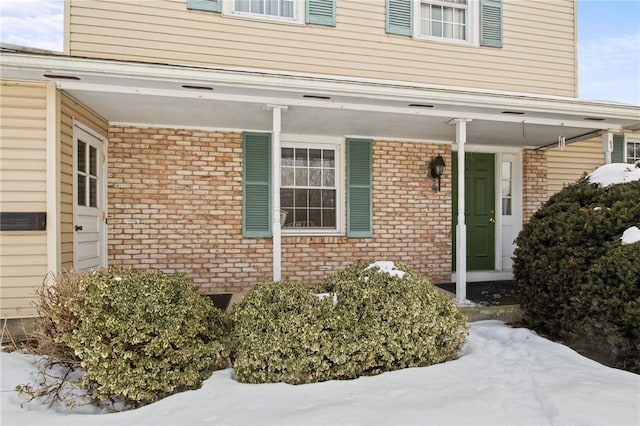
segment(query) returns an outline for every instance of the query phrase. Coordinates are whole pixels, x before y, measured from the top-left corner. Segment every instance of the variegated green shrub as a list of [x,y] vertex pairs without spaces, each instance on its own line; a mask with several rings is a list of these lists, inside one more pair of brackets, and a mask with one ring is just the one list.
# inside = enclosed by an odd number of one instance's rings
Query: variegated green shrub
[[199,294],[196,287],[185,274],[165,274],[157,271],[112,268],[83,275],[82,281],[83,297],[72,306],[73,313],[78,320],[75,328],[66,332],[61,338],[76,354],[85,370],[82,384],[89,389],[91,397],[97,400],[117,399],[131,406],[144,405],[180,391],[197,388],[212,373],[217,353],[222,350],[223,328],[223,313],[205,297]]
[[[279,282],[255,287],[232,312],[232,342],[235,374],[240,381],[255,383],[271,382],[306,383],[337,379],[347,379],[410,367],[425,366],[454,359],[467,334],[466,319],[459,309],[445,296],[439,294],[432,284],[411,272],[406,266],[398,265],[396,270],[385,272],[376,267],[368,268],[370,261],[359,261],[340,272],[330,276],[314,289],[309,290],[299,283]],[[329,295],[321,300],[316,294],[325,294]]]
[[242,382],[259,383],[284,381],[295,384],[325,380],[330,371],[331,366],[325,356],[327,351],[326,346],[333,337],[326,325],[330,322],[333,315],[333,307],[328,299],[320,300],[300,283],[280,281],[256,286],[245,296],[240,304],[234,306],[231,313],[232,322],[231,343],[234,371],[237,378]]

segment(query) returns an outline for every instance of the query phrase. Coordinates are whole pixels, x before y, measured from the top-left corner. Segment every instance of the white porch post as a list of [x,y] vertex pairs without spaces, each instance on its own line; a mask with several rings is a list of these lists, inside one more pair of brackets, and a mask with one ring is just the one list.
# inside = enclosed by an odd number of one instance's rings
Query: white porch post
[[[54,82],[48,82],[46,86],[46,196],[47,223],[46,226],[47,250],[47,272],[55,275],[59,273],[61,268],[61,252],[58,239],[59,225],[58,226],[60,209],[58,200],[58,196],[60,189],[58,185],[59,179],[59,154],[58,125],[59,119],[57,111],[58,93]],[[50,283],[51,277],[47,276],[46,281]]]
[[472,120],[466,119],[455,119],[456,131],[456,141],[458,148],[458,191],[456,237],[456,295],[455,300],[458,305],[470,304],[466,297],[466,271],[467,267],[466,262],[467,245],[466,236],[465,209],[465,154],[466,132],[466,123]]
[[281,236],[280,213],[280,143],[281,121],[281,115],[282,109],[278,106],[273,106],[272,113],[273,124],[272,127],[272,192],[271,196],[272,202],[272,233],[273,255],[273,281],[281,281]]
[[602,144],[604,155],[604,164],[609,164],[612,162],[613,140],[613,133],[610,131],[605,131],[602,135]]

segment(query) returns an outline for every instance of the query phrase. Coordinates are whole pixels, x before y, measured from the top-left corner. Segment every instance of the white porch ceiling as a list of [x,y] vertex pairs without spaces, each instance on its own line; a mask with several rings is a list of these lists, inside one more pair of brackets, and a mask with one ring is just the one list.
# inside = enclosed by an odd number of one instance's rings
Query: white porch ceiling
[[359,136],[376,138],[455,142],[455,127],[449,122],[458,118],[472,119],[467,128],[467,144],[518,147],[541,147],[555,143],[561,135],[570,143],[587,135],[596,136],[600,130],[640,129],[640,107],[606,102],[581,101],[576,99],[429,86],[414,86],[398,82],[350,80],[327,76],[313,76],[153,64],[77,58],[59,55],[29,54],[3,51],[0,63],[0,76],[9,79],[49,80],[112,123],[128,123],[141,125],[271,131],[272,126],[270,105],[280,105],[289,107],[282,115],[282,133],[339,136]]

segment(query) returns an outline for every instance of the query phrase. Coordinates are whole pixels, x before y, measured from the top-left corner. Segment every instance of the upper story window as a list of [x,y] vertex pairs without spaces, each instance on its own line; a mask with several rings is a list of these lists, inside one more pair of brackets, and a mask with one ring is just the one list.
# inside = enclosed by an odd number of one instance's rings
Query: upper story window
[[420,35],[424,36],[465,41],[469,41],[469,25],[470,9],[468,4],[468,0],[422,0],[420,3]]
[[503,27],[502,0],[386,0],[386,33],[408,36],[418,39],[436,40],[492,47],[503,48]]
[[296,21],[300,20],[300,14],[295,0],[234,0],[226,2],[228,11],[226,12],[233,14],[243,14],[252,15],[257,17],[278,18]]
[[336,26],[336,0],[219,0],[187,0],[187,9],[192,10],[214,12],[227,16],[243,18],[267,20],[299,24],[303,23],[330,26]]

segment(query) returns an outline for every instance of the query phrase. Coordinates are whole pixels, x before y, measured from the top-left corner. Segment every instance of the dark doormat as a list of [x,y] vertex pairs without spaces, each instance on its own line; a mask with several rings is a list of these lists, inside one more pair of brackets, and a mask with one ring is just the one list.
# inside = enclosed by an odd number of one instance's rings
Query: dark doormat
[[[513,280],[497,281],[471,282],[467,283],[467,299],[482,306],[488,306],[511,305],[519,303],[516,294]],[[435,285],[438,287],[455,294],[456,283],[444,283]]]

